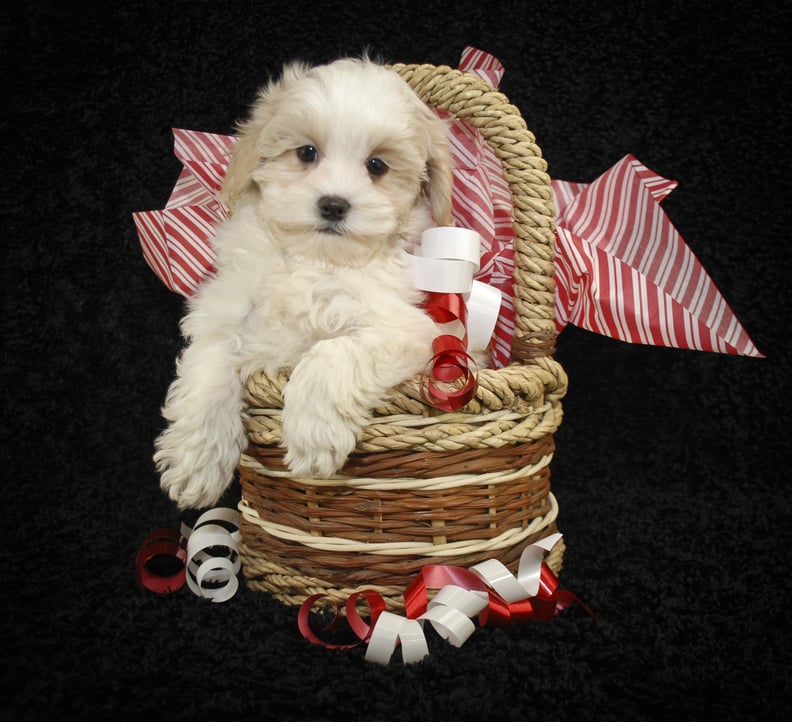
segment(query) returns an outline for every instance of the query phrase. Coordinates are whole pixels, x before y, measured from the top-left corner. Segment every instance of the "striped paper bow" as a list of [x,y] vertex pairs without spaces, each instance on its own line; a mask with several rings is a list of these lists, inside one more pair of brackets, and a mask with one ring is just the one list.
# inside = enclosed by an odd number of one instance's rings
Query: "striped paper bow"
[[[591,184],[552,181],[558,211],[557,230],[555,315],[559,332],[569,323],[622,341],[762,357],[720,293],[660,207],[660,202],[677,184],[655,174],[633,157],[628,155]],[[190,297],[203,278],[212,273],[215,255],[210,241],[215,227],[228,213],[218,194],[235,139],[228,136],[175,129],[175,153],[184,166],[164,210],[133,213],[145,259],[168,288]],[[513,282],[514,260],[511,192],[496,154],[476,130],[461,120],[450,119],[450,142],[454,159],[453,214],[456,226],[477,231],[482,237],[480,267],[475,279],[501,290],[502,304],[492,340],[492,364],[496,369],[508,363],[514,329]],[[459,69],[478,75],[496,88],[505,70],[497,58],[469,46],[463,53]]]
[[[556,288],[555,315],[559,333],[567,323],[628,342],[762,357],[726,302],[659,204],[678,184],[657,175],[629,154],[591,184],[551,181],[557,208]],[[495,345],[511,346],[513,311],[511,287],[499,274],[513,271],[511,216],[511,195],[494,152],[474,130],[475,140],[462,133],[452,139],[456,159],[465,158],[454,187],[455,216],[459,224],[477,229],[492,252],[487,260],[497,259],[496,284],[502,291],[507,314],[496,328]],[[460,70],[476,74],[497,88],[504,71],[498,59],[470,46],[463,52]]]
[[569,323],[610,337],[636,343],[762,357],[700,263],[660,207],[660,203],[678,184],[655,174],[629,154],[590,184],[552,181],[557,208],[557,237],[555,318],[559,332]]
[[174,129],[174,153],[181,162],[183,167],[164,209],[138,212],[133,215],[145,260],[160,279],[169,289],[187,297],[193,295],[200,282],[213,273],[216,255],[211,242],[216,226],[226,217],[228,210],[220,198],[220,188],[225,175],[231,150],[236,141],[233,137],[202,132]]

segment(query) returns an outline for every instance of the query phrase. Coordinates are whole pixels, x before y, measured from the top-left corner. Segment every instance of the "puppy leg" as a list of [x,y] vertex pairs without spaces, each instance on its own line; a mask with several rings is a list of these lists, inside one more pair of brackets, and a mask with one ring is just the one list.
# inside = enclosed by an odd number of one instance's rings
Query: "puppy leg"
[[196,341],[185,349],[178,363],[178,373],[168,392],[162,414],[170,424],[157,439],[154,459],[161,476],[161,486],[181,508],[209,506],[216,503],[231,481],[246,439],[242,421],[242,383],[237,364],[225,341],[216,340],[212,342]]
[[430,356],[431,332],[422,340],[420,334],[403,336],[398,334],[362,333],[353,337],[345,336],[320,341],[296,366],[284,390],[283,445],[287,448],[286,461],[294,475],[322,478],[331,476],[342,467],[360,437],[362,429],[370,419],[372,409],[382,402],[388,389],[423,369]]

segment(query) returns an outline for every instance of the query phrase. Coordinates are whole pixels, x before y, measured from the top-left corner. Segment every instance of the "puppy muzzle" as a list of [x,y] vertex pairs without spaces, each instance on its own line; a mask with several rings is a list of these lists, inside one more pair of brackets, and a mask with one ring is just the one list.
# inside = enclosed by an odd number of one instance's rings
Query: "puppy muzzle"
[[343,197],[334,195],[324,195],[317,202],[318,213],[323,223],[322,232],[334,234],[340,234],[341,230],[341,225],[347,216],[351,206],[349,202]]

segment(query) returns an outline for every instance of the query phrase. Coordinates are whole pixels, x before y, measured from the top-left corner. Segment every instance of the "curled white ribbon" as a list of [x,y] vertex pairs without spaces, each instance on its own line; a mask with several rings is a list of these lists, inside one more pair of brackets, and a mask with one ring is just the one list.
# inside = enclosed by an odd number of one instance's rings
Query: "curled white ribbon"
[[473,351],[479,351],[485,349],[489,343],[495,330],[499,315],[502,299],[502,292],[493,286],[474,280],[466,301],[468,316],[468,348]]
[[475,573],[502,598],[507,602],[511,603],[535,596],[539,590],[542,564],[545,553],[550,551],[562,537],[559,532],[548,536],[527,547],[522,553],[516,577],[509,570],[506,566],[496,559],[490,559],[475,565],[470,569]]
[[475,630],[475,626],[471,619],[488,605],[488,594],[481,592],[471,591],[455,585],[447,585],[440,590],[432,601],[428,603],[426,612],[417,619],[429,621],[441,637],[456,647],[461,647]]
[[[476,590],[469,590],[454,584],[448,584],[441,589],[427,605],[427,611],[413,620],[388,612],[383,612],[378,618],[370,637],[365,657],[365,661],[388,665],[398,643],[401,644],[403,663],[408,664],[422,660],[429,653],[423,627],[423,622],[430,622],[439,635],[455,647],[461,647],[476,629],[472,619],[489,605],[488,593]],[[517,576],[513,575],[501,562],[492,559],[470,567],[484,582],[506,601],[511,603],[532,597],[537,595],[544,557],[562,537],[559,532],[530,545],[522,553]]]
[[407,664],[419,661],[428,655],[428,648],[422,624],[428,620],[441,637],[456,647],[461,647],[476,629],[471,619],[488,605],[488,594],[481,592],[471,591],[455,585],[444,586],[428,605],[427,611],[415,619],[410,619],[388,612],[383,612],[378,619],[370,638],[365,657],[366,661],[387,665],[396,647],[397,643],[401,644],[403,662]]
[[[208,511],[201,515],[192,528],[182,523],[181,533],[187,540],[186,581],[188,586],[193,593],[217,603],[226,601],[236,594],[239,584],[237,575],[242,567],[238,551],[240,516],[238,511],[226,508],[217,508]],[[224,549],[226,553],[223,557],[216,554],[219,549]]]
[[420,243],[415,249],[415,254],[409,256],[413,270],[413,285],[422,290],[443,293],[456,293],[465,294],[470,292],[474,275],[479,269],[479,260],[481,237],[477,232],[466,229],[453,227],[436,227],[425,230],[422,234]]
[[481,237],[478,232],[469,229],[453,227],[434,227],[424,231],[414,254],[407,256],[412,267],[414,287],[426,291],[440,293],[457,293],[463,295],[467,308],[467,326],[468,350],[481,351],[486,348],[494,331],[499,314],[502,298],[501,290],[473,279],[479,268]]
[[421,624],[416,620],[411,620],[395,614],[385,611],[379,617],[370,638],[365,657],[366,661],[387,665],[396,647],[397,643],[401,642],[403,662],[407,664],[419,661],[428,655],[428,648]]

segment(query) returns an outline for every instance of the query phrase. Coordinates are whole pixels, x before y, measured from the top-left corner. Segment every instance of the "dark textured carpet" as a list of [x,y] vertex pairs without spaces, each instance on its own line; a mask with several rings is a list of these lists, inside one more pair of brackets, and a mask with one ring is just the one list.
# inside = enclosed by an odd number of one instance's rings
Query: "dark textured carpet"
[[[790,451],[789,381],[790,226],[790,68],[785,55],[792,16],[787,3],[743,2],[597,3],[526,2],[389,4],[218,2],[53,3],[42,1],[4,11],[0,44],[4,81],[2,207],[3,289],[3,570],[0,716],[9,720],[324,720],[328,719],[781,720],[792,701]],[[562,582],[598,610],[599,623],[571,610],[551,622],[477,631],[461,650],[430,637],[431,657],[416,667],[365,665],[362,649],[335,653],[309,645],[298,634],[294,613],[261,594],[243,591],[227,604],[211,605],[185,590],[169,598],[138,595],[133,583],[133,555],[149,530],[178,522],[177,512],[159,491],[150,456],[163,396],[173,372],[182,302],[164,288],[142,260],[130,213],[163,205],[180,166],[171,153],[171,126],[228,133],[258,87],[285,59],[325,60],[369,46],[389,60],[455,65],[465,43],[499,55],[507,70],[502,86],[535,131],[555,177],[589,181],[628,152],[681,185],[663,204],[768,359],[758,360],[628,345],[571,328],[561,336],[558,355],[572,379],[552,474],[568,549]]]

